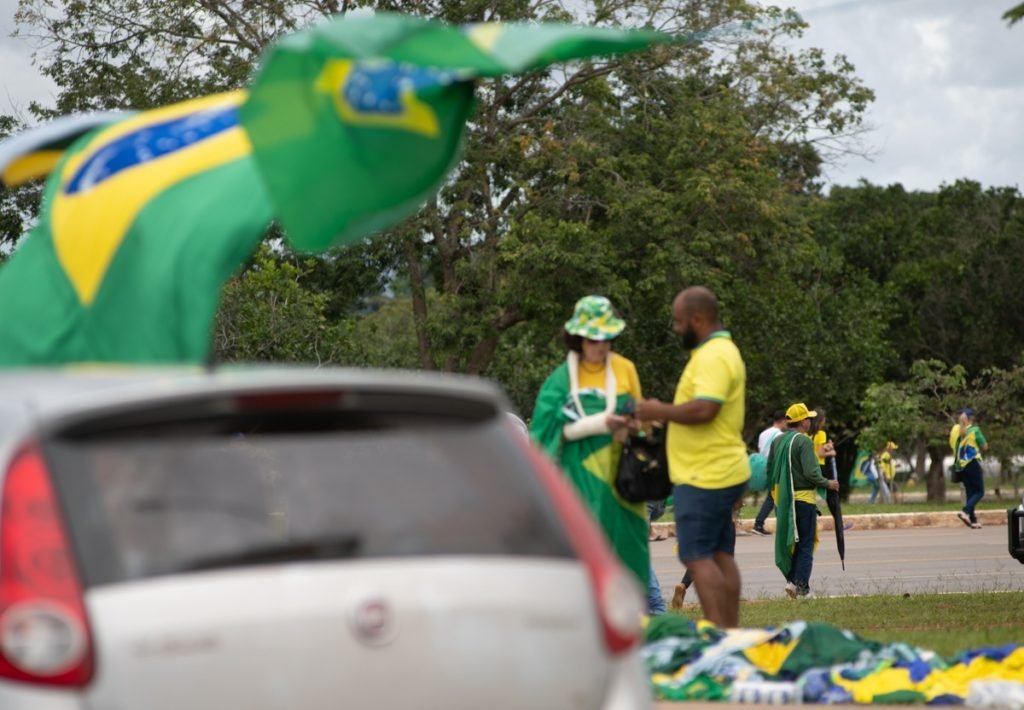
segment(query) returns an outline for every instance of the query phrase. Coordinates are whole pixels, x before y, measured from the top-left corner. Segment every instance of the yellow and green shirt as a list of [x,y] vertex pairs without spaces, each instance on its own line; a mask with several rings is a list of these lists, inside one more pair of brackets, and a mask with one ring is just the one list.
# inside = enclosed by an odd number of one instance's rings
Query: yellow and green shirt
[[972,424],[961,434],[959,425],[955,425],[950,435],[951,444],[954,451],[954,466],[958,469],[962,469],[974,460],[982,461],[982,450],[987,441],[979,427]]
[[[824,446],[827,441],[827,434],[824,430],[820,430],[813,435],[807,434],[806,436],[812,440],[812,447],[815,457],[823,475],[826,462],[825,457],[818,455],[819,446]],[[796,490],[793,499],[812,504],[816,504],[818,495],[816,488],[811,490]]]
[[714,419],[704,424],[684,425],[672,422],[668,423],[667,446],[670,476],[674,484],[683,484],[710,489],[719,489],[741,484],[750,478],[750,470],[746,448],[741,434],[745,412],[745,364],[728,331],[718,331],[708,336],[692,353],[678,383],[673,403],[677,405],[697,399],[710,400],[722,405]]
[[[616,395],[628,394],[636,400],[641,398],[641,387],[636,368],[633,362],[617,353],[611,352],[611,365],[616,381]],[[592,371],[588,368],[595,368],[599,366],[583,362],[581,357],[578,372],[578,382],[580,390],[593,389],[604,393],[606,382],[605,364],[601,364],[598,369]]]

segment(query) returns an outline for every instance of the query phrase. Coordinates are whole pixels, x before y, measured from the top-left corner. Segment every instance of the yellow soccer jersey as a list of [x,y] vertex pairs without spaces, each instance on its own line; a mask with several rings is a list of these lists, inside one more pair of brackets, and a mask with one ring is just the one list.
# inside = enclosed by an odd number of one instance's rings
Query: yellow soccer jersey
[[712,489],[725,488],[745,482],[751,476],[746,448],[742,438],[745,407],[745,364],[729,333],[724,330],[712,334],[691,353],[691,357],[680,378],[673,402],[679,404],[696,399],[705,399],[720,403],[721,407],[714,419],[708,423],[695,425],[668,424],[668,454],[670,474],[673,483]]

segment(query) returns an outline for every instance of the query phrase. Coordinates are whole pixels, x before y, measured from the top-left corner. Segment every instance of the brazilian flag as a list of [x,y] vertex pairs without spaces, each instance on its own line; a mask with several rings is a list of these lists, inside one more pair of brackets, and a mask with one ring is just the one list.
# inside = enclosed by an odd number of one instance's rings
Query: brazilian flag
[[773,493],[776,504],[775,559],[776,567],[788,578],[792,568],[794,549],[798,538],[795,513],[795,497],[792,478],[792,447],[795,443],[796,437],[805,435],[795,431],[787,431],[777,437],[773,445],[775,455],[771,458],[767,474],[768,484]]
[[250,142],[237,117],[245,92],[216,95],[136,114],[92,131],[71,145],[53,170],[45,189],[39,222],[0,272],[0,364],[13,365],[83,362],[201,362],[206,358],[221,286],[256,247],[272,215],[270,203],[252,161]]
[[871,481],[867,477],[864,472],[863,467],[865,463],[872,455],[871,451],[864,449],[858,451],[850,475],[850,487],[864,487],[872,485]]
[[363,238],[408,216],[433,194],[457,158],[466,122],[473,110],[475,82],[482,78],[533,71],[559,61],[633,51],[676,39],[662,33],[550,25],[488,23],[454,27],[420,18],[382,14],[336,19],[284,38],[269,50],[250,89],[201,98],[100,124],[70,144],[49,136],[22,156],[17,145],[0,145],[0,188],[50,172],[39,222],[0,273],[0,366],[81,362],[202,362],[207,358],[221,287],[254,250],[271,219],[279,219],[295,249],[317,251]]
[[483,78],[526,73],[568,60],[637,51],[658,43],[683,41],[665,33],[550,24],[480,23],[456,27],[416,17],[381,13],[322,24],[284,39],[270,51],[242,109],[242,120],[253,142],[255,158],[290,239],[297,248],[314,250],[369,235],[406,217],[432,196],[457,158],[466,122],[473,112],[475,83]]

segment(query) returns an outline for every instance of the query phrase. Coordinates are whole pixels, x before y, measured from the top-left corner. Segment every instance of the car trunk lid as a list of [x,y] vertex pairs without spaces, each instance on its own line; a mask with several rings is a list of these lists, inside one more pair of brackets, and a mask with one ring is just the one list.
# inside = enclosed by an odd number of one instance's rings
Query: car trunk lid
[[500,557],[478,558],[440,557],[429,560],[372,560],[284,564],[159,578],[91,589],[86,599],[97,632],[98,674],[88,696],[90,707],[109,709],[145,707],[149,710],[300,707],[307,710],[345,706],[476,708],[600,708],[608,657],[601,652],[599,623],[590,606],[587,575],[578,561]]

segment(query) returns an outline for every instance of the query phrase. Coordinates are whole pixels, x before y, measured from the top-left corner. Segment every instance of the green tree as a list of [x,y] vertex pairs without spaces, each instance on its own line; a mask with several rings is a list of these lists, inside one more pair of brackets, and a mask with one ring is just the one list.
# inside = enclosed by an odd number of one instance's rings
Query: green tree
[[1024,2],[1009,9],[1003,14],[1002,19],[1007,20],[1009,27],[1024,19]]
[[[394,336],[394,326],[411,326],[415,366],[490,375],[502,381],[525,411],[540,380],[562,353],[558,335],[574,300],[588,292],[605,292],[621,307],[631,326],[618,345],[639,363],[648,393],[669,397],[682,364],[678,341],[666,329],[672,295],[686,284],[705,283],[715,289],[750,363],[752,420],[801,393],[801,397],[853,409],[886,360],[878,323],[882,308],[869,280],[817,243],[806,205],[817,198],[820,165],[836,151],[855,149],[872,96],[843,56],[830,60],[820,50],[795,50],[790,40],[806,27],[797,14],[737,0],[674,0],[666,5],[585,3],[568,10],[537,1],[470,2],[378,4],[376,9],[399,9],[455,22],[486,20],[573,20],[586,24],[649,25],[693,36],[692,44],[483,84],[461,161],[439,193],[417,216],[366,246],[313,261],[285,254],[265,255],[225,292],[218,351],[223,358],[268,357],[368,364],[408,362],[408,340]],[[220,3],[142,0],[20,0],[21,32],[40,36],[46,47],[37,59],[59,88],[56,112],[101,108],[144,108],[244,84],[260,51],[279,34],[353,7],[347,4],[236,0]],[[322,336],[281,338],[268,319],[279,317],[283,303]],[[393,306],[360,315],[389,290],[399,296]],[[410,308],[409,322],[394,315],[402,306]]]
[[923,360],[914,363],[911,369],[911,378],[903,382],[886,382],[868,387],[863,405],[863,415],[867,424],[858,438],[859,447],[874,451],[880,449],[889,440],[924,443],[930,462],[926,475],[928,501],[945,501],[944,459],[950,453],[948,441],[950,428],[956,419],[956,414],[968,399],[968,382],[964,368],[960,366],[949,367],[937,360]]
[[962,364],[972,378],[988,367],[1010,368],[1024,349],[1024,313],[1014,305],[1024,299],[1024,284],[1017,276],[1024,267],[1024,202],[1017,188],[982,188],[976,181],[960,180],[933,193],[907,193],[899,184],[884,188],[865,184],[852,188],[835,188],[813,218],[815,232],[827,247],[836,251],[847,265],[866,274],[884,296],[889,320],[888,334],[895,356],[888,376],[899,379],[907,378],[912,363],[923,358]]
[[944,459],[950,455],[949,434],[960,409],[969,405],[977,412],[978,420],[990,441],[988,456],[1001,462],[1002,479],[1013,484],[1015,491],[1019,490],[1016,467],[1013,459],[1024,447],[1024,364],[1008,369],[990,368],[973,378],[968,377],[966,369],[959,365],[949,366],[938,360],[921,360],[913,364],[909,381],[879,383],[868,388],[863,405],[864,416],[867,423],[857,440],[861,447],[877,451],[887,441],[920,442],[926,450],[930,462],[926,476],[929,500],[945,500],[945,482]]
[[303,283],[315,266],[313,261],[297,261],[283,257],[272,247],[264,243],[253,257],[249,266],[225,287],[214,333],[214,350],[217,361],[300,362],[320,364],[337,363],[340,355],[338,326],[327,318],[329,298],[326,294],[314,292]]

